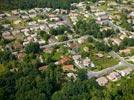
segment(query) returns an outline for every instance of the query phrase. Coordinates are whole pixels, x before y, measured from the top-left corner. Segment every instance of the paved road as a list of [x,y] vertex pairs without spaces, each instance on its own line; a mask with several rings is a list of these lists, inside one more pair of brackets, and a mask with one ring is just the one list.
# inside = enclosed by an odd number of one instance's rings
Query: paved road
[[120,62],[116,65],[102,70],[97,72],[92,71],[88,71],[87,75],[89,79],[93,77],[100,77],[104,75],[106,75],[110,73],[118,68],[123,66],[130,67],[134,68],[134,65],[126,63],[127,62],[121,62],[123,61]]
[[68,41],[58,42],[52,43],[47,45],[41,46],[41,49],[46,48],[47,48],[58,45],[65,44],[66,44],[73,41],[77,41],[82,38],[85,38],[86,39],[90,37],[96,41],[101,42],[103,41],[98,39],[97,39],[90,35],[85,35],[83,36],[82,36],[79,38],[67,40]]
[[43,48],[41,49],[50,47],[63,44],[67,44],[68,42],[77,41],[82,38],[88,38],[89,36],[90,35],[86,35],[84,36],[83,36],[79,38],[67,40],[68,41],[58,42],[54,43],[42,46],[40,47]]

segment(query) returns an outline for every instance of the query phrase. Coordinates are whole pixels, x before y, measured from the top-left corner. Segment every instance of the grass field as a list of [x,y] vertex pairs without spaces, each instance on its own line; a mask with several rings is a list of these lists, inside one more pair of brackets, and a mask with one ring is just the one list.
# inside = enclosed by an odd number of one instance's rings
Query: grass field
[[110,58],[107,57],[107,55],[103,55],[105,56],[101,58],[94,56],[91,58],[96,67],[91,70],[101,70],[106,68],[111,67],[117,64],[118,64],[119,60],[117,59],[113,59],[112,57]]

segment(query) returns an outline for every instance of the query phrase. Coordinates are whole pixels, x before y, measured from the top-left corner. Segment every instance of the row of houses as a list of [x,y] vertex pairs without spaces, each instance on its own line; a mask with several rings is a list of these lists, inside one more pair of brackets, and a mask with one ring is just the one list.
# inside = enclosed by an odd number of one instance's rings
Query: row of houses
[[108,84],[109,80],[110,81],[114,82],[117,81],[122,77],[124,77],[130,74],[133,70],[132,68],[128,68],[121,70],[117,70],[109,74],[109,75],[97,78],[96,81],[100,86],[104,86]]
[[76,66],[78,66],[78,68],[82,68],[91,67],[95,67],[94,63],[93,63],[89,57],[87,57],[83,59],[81,55],[73,55],[72,57]]
[[58,14],[66,14],[69,12],[67,10],[63,9],[55,9],[55,10],[51,8],[32,8],[34,9],[26,10],[28,11],[19,9],[13,10],[12,9],[11,13],[6,13],[8,12],[2,13],[0,14],[0,18],[7,18],[13,16],[17,16],[23,19],[27,19],[35,17],[39,14],[43,14],[51,12],[51,13]]
[[128,18],[127,22],[131,24],[132,26],[133,31],[134,29],[134,11],[132,12],[129,14],[128,14],[127,18]]
[[98,17],[96,18],[96,22],[101,25],[109,25],[109,22],[111,18],[110,18],[106,12],[98,12],[94,14],[96,15],[94,16]]

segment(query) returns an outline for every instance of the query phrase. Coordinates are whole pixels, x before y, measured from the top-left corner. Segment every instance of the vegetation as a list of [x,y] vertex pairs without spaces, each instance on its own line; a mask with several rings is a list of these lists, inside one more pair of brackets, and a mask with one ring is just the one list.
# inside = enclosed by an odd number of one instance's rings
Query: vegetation
[[121,16],[121,20],[120,18],[121,23],[121,27],[125,28],[130,31],[133,31],[132,24],[133,23],[128,23],[127,21],[128,17],[127,19],[128,12],[124,11],[122,11]]
[[39,34],[37,35],[40,35],[42,39],[44,39],[46,42],[48,40],[50,36],[49,37],[49,33],[48,35],[45,31],[41,31],[37,33]]
[[106,68],[111,67],[117,64],[118,64],[119,60],[111,58],[105,57],[100,58],[96,57],[91,57],[92,60],[96,66],[95,68],[92,68],[96,70],[101,70]]
[[20,8],[21,9],[25,9],[37,7],[41,8],[45,7],[54,8],[62,8],[69,9],[70,8],[70,4],[74,2],[78,2],[81,0],[66,0],[68,1],[64,0],[55,0],[57,1],[53,0],[48,0],[50,1],[46,0],[11,0],[13,1],[9,0],[1,0],[0,3],[0,10],[6,10],[4,9],[8,10]]
[[33,42],[29,43],[25,48],[25,51],[27,54],[32,53],[39,53],[41,51],[40,47],[38,43],[34,43]]
[[61,25],[56,28],[54,28],[50,29],[49,33],[52,35],[60,35],[65,33],[66,32],[72,32],[69,28],[63,25]]
[[120,48],[125,48],[130,46],[134,46],[134,39],[132,38],[125,38],[120,45]]
[[[85,100],[117,100],[121,99],[125,100],[134,99],[133,92],[132,93],[134,85],[133,86],[134,79],[133,81],[134,76],[133,75],[131,79],[128,79],[126,78],[122,80],[120,86],[116,86],[115,82],[114,84],[110,84],[105,88],[99,87],[96,83],[94,79],[83,81],[77,81],[72,83],[72,82],[65,84],[66,85],[62,88],[63,89],[59,91],[54,93],[53,97],[52,95],[52,100],[76,100],[76,99],[80,100],[84,99]],[[129,80],[129,84],[128,82]]]
[[11,61],[9,60],[14,60],[15,58],[15,56],[10,52],[12,51],[6,50],[5,51],[1,51],[0,54],[0,62],[1,64],[7,62]]
[[82,35],[88,35],[86,34],[91,35],[92,35],[96,38],[103,38],[108,37],[115,34],[115,31],[111,29],[110,31],[110,29],[106,31],[101,32],[101,30],[100,32],[101,26],[96,23],[95,19],[90,18],[86,20],[81,20],[81,19],[77,22],[75,27],[76,31]]
[[96,50],[100,51],[104,51],[108,52],[111,51],[111,47],[101,42],[96,42],[95,45]]
[[[18,40],[12,42],[2,38],[2,32],[4,28],[0,25],[0,100],[134,100],[134,73],[127,77],[123,77],[122,79],[117,82],[111,83],[106,86],[107,87],[102,87],[98,85],[95,78],[88,79],[87,73],[87,69],[80,69],[74,68],[77,70],[70,71],[74,76],[76,75],[75,80],[73,77],[69,78],[68,70],[63,72],[64,66],[68,69],[68,65],[71,66],[72,63],[75,68],[75,65],[71,54],[75,55],[82,55],[82,60],[78,61],[83,63],[83,58],[89,57],[93,62],[96,66],[96,70],[102,70],[103,68],[110,67],[113,65],[117,64],[118,60],[110,58],[103,53],[105,52],[107,53],[112,50],[118,51],[119,49],[131,46],[134,46],[134,38],[125,38],[120,46],[115,46],[111,47],[101,41],[103,38],[112,36],[117,33],[113,30],[109,30],[101,32],[101,26],[96,23],[95,19],[90,18],[86,20],[81,20],[81,19],[77,22],[76,26],[74,26],[76,33],[72,35],[71,29],[62,25],[56,28],[51,29],[48,33],[46,31],[42,31],[38,32],[38,35],[47,42],[51,36],[57,37],[55,38],[60,41],[64,41],[68,40],[67,36],[69,32],[71,37],[79,37],[85,35],[92,35],[85,43],[81,43],[76,44],[71,42],[66,44],[70,45],[70,48],[66,45],[58,45],[48,48],[42,49],[46,52],[41,51],[39,43],[32,42],[26,45],[21,51],[26,51],[24,52],[19,52],[19,50],[15,49],[14,45],[19,49],[19,45],[13,44]],[[27,9],[37,7],[41,8],[41,7],[64,8],[70,10],[70,4],[74,2],[85,1],[83,0],[0,0],[0,10]],[[1,24],[12,24],[11,20],[6,20]],[[104,57],[99,57],[96,55],[98,52],[104,54]],[[25,22],[22,21],[20,26],[25,26]],[[45,16],[42,15],[38,17],[43,20]],[[95,2],[98,0],[87,0],[90,1]],[[32,20],[36,20],[39,18],[34,18]],[[132,50],[131,52],[132,56],[134,53]],[[124,27],[128,27],[123,24]],[[16,27],[20,25],[17,25],[13,27]],[[21,39],[19,43],[22,43]],[[94,37],[98,39],[94,39]],[[20,56],[24,56],[21,58]]]

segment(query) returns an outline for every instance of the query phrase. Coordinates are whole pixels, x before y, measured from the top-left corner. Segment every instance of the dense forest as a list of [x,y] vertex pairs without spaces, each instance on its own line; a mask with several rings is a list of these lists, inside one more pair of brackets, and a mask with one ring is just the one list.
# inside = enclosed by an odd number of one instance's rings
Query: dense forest
[[[45,71],[41,72],[38,70],[38,66],[40,66],[40,64],[37,56],[39,52],[35,54],[31,53],[35,50],[31,49],[24,58],[23,61],[19,61],[13,56],[9,50],[1,51],[0,54],[1,59],[0,60],[0,66],[1,70],[4,66],[4,73],[1,72],[0,77],[0,100],[133,100],[134,98],[133,93],[134,95],[134,79],[133,81],[134,75],[130,75],[129,79],[128,77],[124,78],[118,82],[116,83],[110,83],[105,87],[101,87],[96,83],[95,79],[91,79],[87,80],[86,72],[83,70],[79,70],[78,73],[78,77],[76,81],[75,81],[71,79],[67,81],[64,77],[63,70],[62,72],[61,66],[55,66],[55,64],[51,63],[49,63],[48,67]],[[31,48],[32,46],[37,47],[38,47],[36,43],[36,45],[30,44],[26,49],[27,51],[27,48]],[[13,70],[8,70],[10,69],[15,69]]]
[[20,8],[21,9],[25,9],[37,7],[41,8],[42,7],[58,8],[63,8],[67,9],[70,8],[70,4],[74,2],[78,2],[83,0],[0,0],[0,10],[6,10],[10,9],[8,10]]
[[[86,1],[84,0],[0,0],[0,12],[1,10],[5,10],[20,9],[30,9],[36,7],[42,8],[46,7],[53,8],[57,8],[70,9],[71,2],[72,3],[76,3],[82,1]],[[85,0],[88,1],[95,2],[98,0]]]

